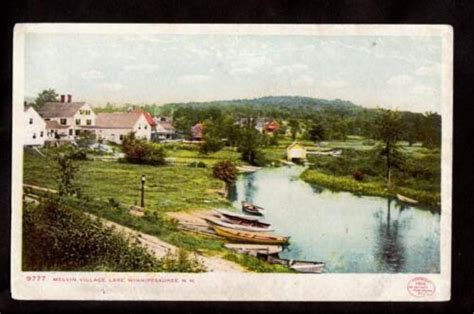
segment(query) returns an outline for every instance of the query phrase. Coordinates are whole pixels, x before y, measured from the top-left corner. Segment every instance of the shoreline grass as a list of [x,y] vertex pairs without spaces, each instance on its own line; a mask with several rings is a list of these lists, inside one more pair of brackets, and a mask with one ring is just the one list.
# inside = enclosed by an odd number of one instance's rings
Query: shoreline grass
[[332,175],[310,169],[306,169],[299,177],[306,182],[339,191],[346,191],[361,195],[388,197],[395,197],[397,193],[418,200],[420,203],[428,205],[437,209],[440,209],[440,193],[427,191],[418,190],[402,187],[393,187],[389,189],[384,182],[376,181],[362,182],[354,180],[353,177]]

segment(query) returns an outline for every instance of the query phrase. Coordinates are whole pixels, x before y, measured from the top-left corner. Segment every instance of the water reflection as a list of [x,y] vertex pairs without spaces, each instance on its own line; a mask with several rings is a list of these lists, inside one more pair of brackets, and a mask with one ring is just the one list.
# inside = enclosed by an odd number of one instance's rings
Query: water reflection
[[254,203],[254,197],[258,190],[258,188],[255,184],[255,176],[254,174],[250,174],[245,176],[245,193],[244,191],[245,196],[245,200],[251,203]]
[[310,185],[296,178],[302,171],[303,167],[263,169],[255,173],[240,175],[236,183],[230,186],[229,198],[236,208],[241,208],[241,201],[246,200],[266,208],[264,220],[272,224],[276,233],[291,236],[289,248],[280,255],[285,258],[325,261],[328,272],[389,273],[399,272],[428,273],[439,272],[439,213],[404,204],[394,199],[356,195],[346,192],[336,192],[328,189]]
[[377,231],[378,235],[376,243],[376,248],[375,250],[377,259],[382,262],[381,271],[388,272],[399,272],[403,269],[405,260],[404,259],[404,253],[405,249],[399,233],[399,222],[401,207],[399,207],[397,218],[395,219],[391,207],[392,199],[388,198],[387,203],[386,214],[383,219],[383,214],[379,216],[378,230]]

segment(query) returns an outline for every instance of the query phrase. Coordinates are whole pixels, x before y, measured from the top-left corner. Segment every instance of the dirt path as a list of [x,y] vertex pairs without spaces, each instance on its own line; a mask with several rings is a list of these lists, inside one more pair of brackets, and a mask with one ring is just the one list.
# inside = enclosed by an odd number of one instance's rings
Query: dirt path
[[[136,237],[139,241],[141,245],[147,248],[158,258],[165,256],[170,251],[173,253],[177,251],[177,247],[166,242],[154,236],[140,232],[100,217],[98,217],[107,226],[114,226],[116,231],[121,232],[130,237]],[[238,264],[216,256],[207,257],[194,253],[194,256],[198,259],[205,265],[209,272],[245,272],[245,269]],[[58,191],[38,186],[24,184],[24,186],[39,190],[56,193]],[[205,227],[201,224],[206,222],[196,217],[194,223],[200,224],[202,228]],[[91,217],[97,218],[95,215],[85,212],[83,212]],[[191,214],[190,217],[194,217]]]
[[[137,231],[102,218],[99,218],[108,226],[114,226],[116,230],[129,236],[136,237],[143,246],[148,248],[158,259],[164,256],[170,251],[173,253],[177,251],[177,247],[161,240],[159,238],[143,233]],[[194,256],[202,262],[210,272],[243,272],[246,270],[238,264],[221,258],[217,256],[207,257],[194,253]],[[89,214],[87,215],[94,216]]]

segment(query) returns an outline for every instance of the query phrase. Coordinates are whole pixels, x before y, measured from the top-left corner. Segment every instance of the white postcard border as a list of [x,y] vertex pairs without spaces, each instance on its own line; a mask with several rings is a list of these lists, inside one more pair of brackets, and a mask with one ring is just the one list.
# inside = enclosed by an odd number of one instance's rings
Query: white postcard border
[[[12,137],[12,206],[11,273],[12,295],[14,299],[35,300],[165,300],[208,301],[212,300],[283,301],[445,301],[450,299],[451,265],[451,231],[452,215],[451,200],[452,178],[452,131],[453,33],[452,27],[447,25],[325,25],[211,24],[17,24],[14,31]],[[24,88],[24,38],[26,33],[139,34],[143,36],[150,34],[211,34],[258,35],[379,36],[440,36],[442,40],[442,88],[441,95],[442,135],[442,198],[440,250],[440,274],[326,274],[316,275],[294,274],[211,273],[197,274],[163,273],[37,272],[21,272],[21,232],[23,137],[22,123]],[[432,296],[416,297],[408,292],[408,282],[422,278],[435,285],[435,292]],[[60,281],[53,280],[61,277]]]

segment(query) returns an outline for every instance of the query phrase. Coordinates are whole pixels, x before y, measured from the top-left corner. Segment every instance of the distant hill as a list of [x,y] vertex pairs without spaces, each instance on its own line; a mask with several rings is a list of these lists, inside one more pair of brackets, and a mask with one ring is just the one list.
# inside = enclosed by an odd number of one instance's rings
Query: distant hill
[[174,107],[174,108],[183,106],[188,107],[198,107],[215,106],[217,105],[222,106],[231,105],[235,106],[242,105],[256,105],[282,107],[311,107],[312,110],[339,109],[351,111],[358,111],[364,108],[349,101],[337,99],[332,100],[298,96],[267,96],[265,97],[250,99],[225,100],[205,102],[172,103],[163,105],[163,107]]

